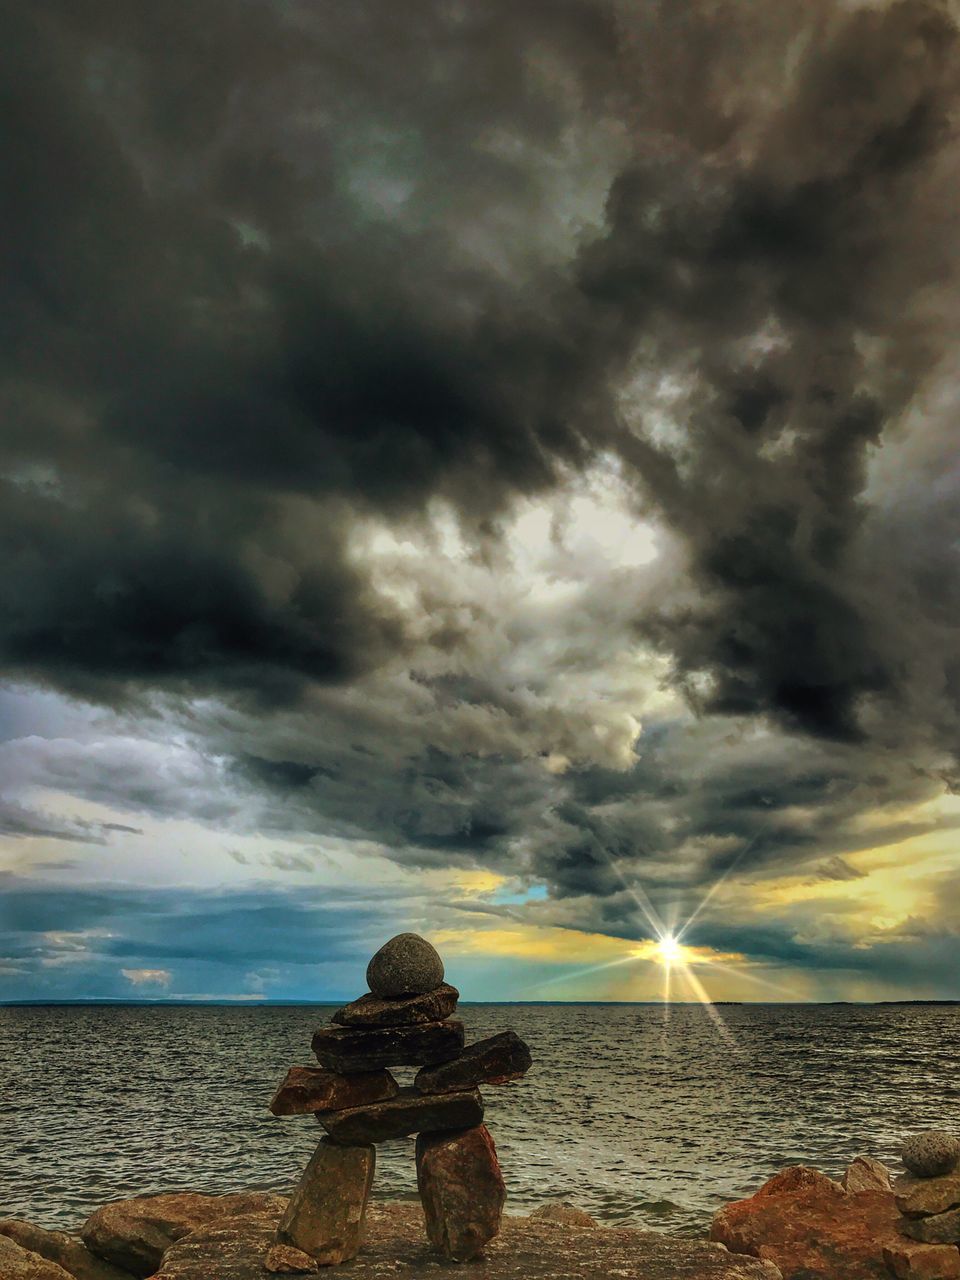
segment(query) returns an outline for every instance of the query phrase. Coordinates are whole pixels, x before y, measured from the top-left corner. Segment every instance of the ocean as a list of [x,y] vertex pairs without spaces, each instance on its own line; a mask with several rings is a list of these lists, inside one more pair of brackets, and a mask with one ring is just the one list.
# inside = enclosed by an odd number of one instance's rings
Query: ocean
[[[803,1161],[837,1177],[854,1155],[869,1154],[893,1164],[903,1135],[922,1127],[960,1128],[960,1007],[743,1005],[717,1007],[725,1033],[702,1006],[660,1007],[598,1004],[461,1005],[468,1041],[512,1027],[531,1045],[535,1065],[523,1082],[485,1089],[486,1122],[495,1139],[508,1188],[508,1210],[524,1212],[551,1198],[566,1198],[604,1221],[700,1236],[720,1203],[749,1194],[782,1165]],[[74,1228],[93,1208],[112,1198],[176,1190],[290,1189],[322,1132],[313,1117],[273,1118],[266,1106],[289,1065],[310,1063],[313,1028],[329,1019],[333,1006],[210,1007],[54,1006],[0,1008],[0,1216],[22,1217],[47,1227]],[[380,1199],[416,1197],[413,1138],[380,1144],[374,1194]],[[403,1084],[414,1072],[395,1071]]]

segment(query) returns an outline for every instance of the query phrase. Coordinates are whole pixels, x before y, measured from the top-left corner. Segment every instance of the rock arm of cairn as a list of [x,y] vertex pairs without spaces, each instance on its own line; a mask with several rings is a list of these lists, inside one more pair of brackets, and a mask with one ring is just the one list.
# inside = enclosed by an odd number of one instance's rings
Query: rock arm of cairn
[[275,1116],[307,1114],[365,1105],[396,1096],[400,1086],[386,1070],[345,1075],[322,1068],[306,1066],[291,1067],[268,1107]]
[[960,1242],[960,1208],[955,1208],[941,1213],[924,1217],[905,1219],[901,1227],[907,1236],[919,1242],[934,1244],[955,1244]]
[[464,1031],[462,1021],[450,1019],[420,1025],[377,1027],[323,1027],[315,1032],[312,1043],[313,1051],[322,1066],[343,1073],[373,1071],[390,1066],[435,1064],[453,1059],[459,1055],[463,1047]]
[[484,1125],[454,1133],[419,1133],[416,1146],[417,1181],[425,1216],[428,1239],[445,1256],[458,1261],[464,1261],[477,1257],[488,1242],[498,1234],[506,1191],[492,1138]]
[[446,1019],[454,1012],[459,998],[458,990],[448,984],[442,983],[434,989],[420,994],[392,999],[385,999],[369,993],[339,1009],[330,1021],[344,1026],[357,1027],[381,1027],[422,1024]]
[[166,1250],[171,1244],[202,1226],[226,1218],[260,1212],[280,1211],[286,1203],[285,1198],[266,1193],[246,1193],[218,1196],[187,1192],[141,1197],[110,1203],[93,1212],[81,1229],[82,1241],[90,1252],[137,1277],[150,1277],[157,1269]]
[[325,1137],[320,1141],[291,1198],[276,1232],[276,1244],[291,1246],[310,1255],[322,1266],[340,1263],[355,1257],[360,1248],[367,1202],[375,1168],[376,1152],[372,1145],[340,1145]]
[[412,933],[403,933],[392,938],[377,951],[370,961],[366,972],[367,984],[372,994],[383,999],[389,999],[429,992],[440,986],[444,978],[444,968],[441,958],[433,946],[420,936]]
[[423,1095],[415,1089],[401,1089],[396,1097],[380,1103],[342,1111],[317,1113],[317,1118],[332,1138],[341,1143],[372,1143],[401,1137],[423,1131],[445,1131],[472,1127],[481,1124],[484,1112],[482,1100],[478,1091],[473,1090],[437,1095]]
[[419,1071],[415,1079],[415,1087],[424,1093],[436,1094],[473,1087],[481,1083],[498,1084],[521,1078],[530,1068],[532,1059],[529,1048],[514,1031],[507,1031],[467,1046],[458,1057],[440,1065],[425,1067]]

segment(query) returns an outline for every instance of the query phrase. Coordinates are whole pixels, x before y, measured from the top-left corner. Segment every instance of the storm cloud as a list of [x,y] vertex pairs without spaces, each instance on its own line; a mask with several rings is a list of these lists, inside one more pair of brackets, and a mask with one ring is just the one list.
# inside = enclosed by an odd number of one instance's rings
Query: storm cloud
[[[134,6],[110,0],[1,5],[0,85],[9,122],[0,143],[0,671],[12,689],[56,701],[89,726],[72,733],[25,718],[0,744],[10,837],[109,840],[109,819],[42,811],[44,788],[118,811],[201,823],[228,833],[365,842],[403,868],[478,867],[547,887],[527,916],[629,936],[646,927],[624,885],[640,879],[656,898],[692,902],[719,879],[793,873],[843,885],[863,873],[847,859],[866,849],[898,847],[953,820],[924,809],[956,787],[960,667],[955,395],[949,375],[958,314],[953,223],[960,46],[949,4],[415,1],[399,6],[205,0]],[[701,933],[772,955],[767,931],[704,920]],[[280,849],[259,855],[277,872],[310,872],[315,853]],[[798,965],[806,962],[787,925],[776,935]],[[140,951],[144,971],[166,968],[162,952]]]

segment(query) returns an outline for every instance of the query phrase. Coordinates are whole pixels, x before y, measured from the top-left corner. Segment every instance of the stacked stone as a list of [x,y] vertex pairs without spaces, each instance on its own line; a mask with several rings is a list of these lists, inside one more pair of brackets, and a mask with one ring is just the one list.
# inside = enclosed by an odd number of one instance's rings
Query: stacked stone
[[[499,1229],[505,1191],[493,1141],[483,1122],[484,1108],[478,1085],[504,1083],[523,1076],[532,1062],[528,1047],[510,1030],[464,1048],[463,1022],[453,1018],[460,993],[444,981],[443,961],[432,946],[418,935],[407,933],[391,939],[374,955],[367,969],[368,993],[336,1011],[332,1024],[316,1031],[311,1045],[321,1067],[292,1067],[269,1105],[275,1115],[314,1114],[326,1131],[291,1200],[266,1263],[268,1271],[292,1270],[298,1265],[339,1263],[354,1257],[360,1248],[365,1211],[374,1172],[376,1142],[416,1134],[417,1179],[430,1243],[447,1257],[462,1261],[476,1256]],[[420,1068],[411,1087],[401,1088],[387,1068],[412,1065]]]
[[885,1250],[885,1259],[893,1275],[923,1277],[938,1280],[960,1276],[960,1164],[960,1139],[940,1131],[928,1131],[909,1138],[902,1147],[902,1159],[907,1171],[893,1182],[896,1206],[902,1214],[901,1229],[904,1235],[916,1243],[897,1250]]

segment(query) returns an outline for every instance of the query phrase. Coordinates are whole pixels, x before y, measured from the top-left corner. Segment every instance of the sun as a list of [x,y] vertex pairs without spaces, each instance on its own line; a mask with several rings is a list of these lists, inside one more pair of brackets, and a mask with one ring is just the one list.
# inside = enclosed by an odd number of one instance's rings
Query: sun
[[659,938],[656,949],[659,960],[665,966],[670,966],[680,963],[683,958],[683,947],[672,934],[665,934]]

